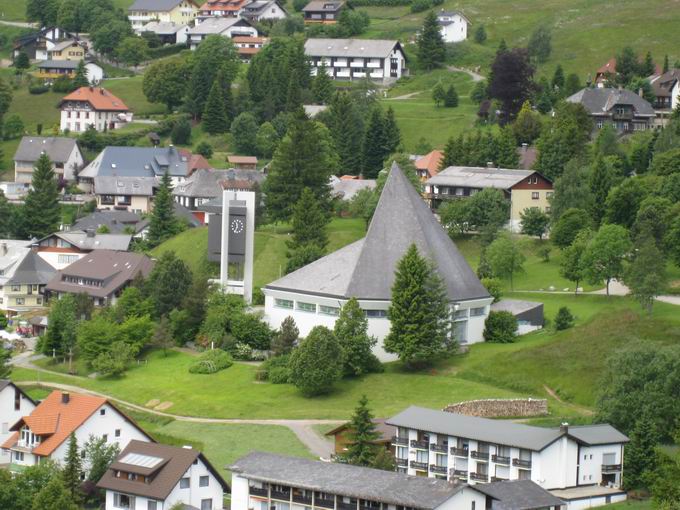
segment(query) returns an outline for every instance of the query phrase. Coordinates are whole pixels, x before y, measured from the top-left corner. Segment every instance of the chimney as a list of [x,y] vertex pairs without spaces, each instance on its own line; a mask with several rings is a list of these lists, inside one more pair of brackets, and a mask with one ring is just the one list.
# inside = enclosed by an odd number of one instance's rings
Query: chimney
[[568,433],[569,427],[569,426],[568,422],[562,422],[560,426],[560,432],[564,434]]
[[91,228],[85,229],[86,235],[88,238],[91,238],[95,237],[95,230]]
[[61,400],[62,404],[68,404],[70,400],[70,393],[68,392],[62,392],[61,396]]
[[645,97],[644,96],[643,88],[641,86],[638,91],[638,95],[641,97]]

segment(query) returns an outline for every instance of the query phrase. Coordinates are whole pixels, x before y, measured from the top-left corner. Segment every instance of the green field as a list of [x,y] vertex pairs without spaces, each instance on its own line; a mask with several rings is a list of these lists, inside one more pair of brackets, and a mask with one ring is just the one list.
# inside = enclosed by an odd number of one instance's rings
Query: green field
[[161,114],[165,113],[166,109],[162,104],[152,103],[148,102],[143,94],[142,87],[143,76],[139,75],[131,78],[127,78],[111,80],[104,80],[101,85],[121,99],[133,112],[135,116],[144,117],[155,114]]

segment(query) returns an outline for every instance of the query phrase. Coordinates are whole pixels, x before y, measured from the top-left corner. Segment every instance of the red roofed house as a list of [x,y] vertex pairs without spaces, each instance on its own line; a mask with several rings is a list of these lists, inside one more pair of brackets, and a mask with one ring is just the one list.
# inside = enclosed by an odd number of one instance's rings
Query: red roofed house
[[190,151],[185,149],[179,149],[180,154],[188,159],[188,175],[187,177],[192,175],[196,171],[200,169],[206,170],[210,170],[213,168],[206,158],[200,154],[194,154]]
[[103,88],[99,87],[81,87],[63,98],[60,103],[61,115],[60,127],[61,131],[84,132],[91,124],[98,131],[103,131],[120,127],[124,124],[132,121],[132,113],[124,102]]
[[[617,62],[616,58],[613,57],[598,69],[597,69],[595,77],[595,83],[598,88],[608,87],[611,86],[610,82],[617,76],[616,66]],[[655,63],[655,71],[653,76],[658,76],[662,74],[662,67]]]
[[257,165],[258,161],[257,157],[253,156],[228,156],[227,159],[228,163],[234,168],[240,170],[257,170]]
[[248,0],[207,0],[199,9],[198,20],[210,17],[239,17],[242,11],[249,2]]
[[28,466],[37,464],[46,458],[63,463],[67,453],[70,436],[73,432],[80,447],[92,436],[105,439],[107,443],[117,443],[120,449],[124,449],[131,440],[154,442],[143,430],[105,398],[83,394],[54,391],[28,415],[23,417],[9,428],[14,433],[0,446],[11,453],[12,466]]
[[243,36],[233,36],[232,41],[242,61],[248,61],[261,50],[263,46],[267,43],[268,39],[263,37]]
[[419,178],[423,181],[435,176],[438,172],[440,163],[443,157],[443,152],[438,150],[434,150],[427,154],[415,160],[415,167]]

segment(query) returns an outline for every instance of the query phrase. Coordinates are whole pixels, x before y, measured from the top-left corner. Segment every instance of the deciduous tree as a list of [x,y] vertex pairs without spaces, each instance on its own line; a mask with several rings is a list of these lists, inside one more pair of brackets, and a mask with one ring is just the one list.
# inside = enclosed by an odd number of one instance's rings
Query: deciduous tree
[[342,376],[342,352],[339,344],[332,331],[322,326],[316,326],[292,353],[289,365],[291,381],[306,396],[314,396],[330,392],[335,384]]
[[516,116],[524,102],[530,97],[533,90],[533,77],[534,69],[529,60],[528,55],[525,49],[517,48],[512,50],[498,52],[491,68],[492,75],[489,84],[489,95],[501,102],[503,110],[503,117],[506,123]]
[[181,259],[177,257],[174,251],[165,251],[158,259],[147,280],[146,288],[149,296],[154,303],[155,313],[158,318],[168,314],[173,308],[179,308],[190,287],[192,279],[192,275],[191,271],[188,267]]
[[550,221],[549,216],[537,207],[532,207],[527,209],[526,209],[520,213],[521,221],[521,230],[523,234],[534,236],[538,236],[541,240],[547,231]]
[[584,255],[586,251],[591,233],[589,230],[582,230],[576,236],[570,245],[564,248],[562,255],[560,266],[560,275],[570,281],[574,282],[575,290],[575,294],[578,294],[579,283],[585,279],[587,267],[586,268]]
[[186,92],[188,76],[188,72],[186,64],[178,60],[163,60],[150,65],[144,74],[142,85],[142,90],[148,101],[165,104],[169,113],[177,107],[181,105]]
[[632,294],[646,311],[651,315],[655,298],[661,294],[667,285],[666,262],[662,252],[658,247],[656,240],[650,231],[642,231],[636,239],[633,259],[624,276],[624,282],[630,289]]
[[586,268],[586,277],[591,283],[596,284],[605,281],[607,297],[609,295],[609,287],[612,279],[622,279],[624,272],[624,260],[631,250],[631,244],[628,231],[620,225],[608,224],[601,227],[588,244],[584,256],[584,263]]
[[513,238],[509,234],[505,233],[491,243],[487,249],[487,256],[494,275],[503,278],[509,278],[512,291],[514,289],[514,275],[524,270],[523,266],[526,258]]

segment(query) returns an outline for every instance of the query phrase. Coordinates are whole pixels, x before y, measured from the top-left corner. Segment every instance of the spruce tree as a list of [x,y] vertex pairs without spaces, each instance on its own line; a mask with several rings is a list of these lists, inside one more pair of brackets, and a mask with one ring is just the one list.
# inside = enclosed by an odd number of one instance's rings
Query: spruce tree
[[174,213],[174,205],[171,192],[171,182],[167,170],[162,178],[157,194],[154,199],[154,206],[151,215],[147,240],[151,247],[157,246],[170,237],[176,234],[178,230],[178,223]]
[[317,103],[322,104],[326,104],[330,102],[333,97],[335,87],[332,79],[327,72],[327,67],[324,60],[321,65],[317,69],[317,73],[312,84],[312,92]]
[[72,501],[80,501],[80,490],[82,470],[81,457],[78,448],[77,440],[74,433],[70,434],[68,448],[65,460],[65,464],[62,473],[62,479],[66,490],[70,493]]
[[664,57],[663,65],[663,69],[662,71],[664,74],[668,72],[669,72],[670,68],[669,58],[667,54]]
[[288,247],[293,250],[304,245],[313,244],[317,246],[322,250],[327,246],[328,242],[327,226],[330,220],[328,215],[314,195],[311,189],[305,188],[302,192],[300,198],[294,207],[291,221],[292,225],[292,239],[287,242]]
[[593,198],[591,205],[591,216],[596,227],[599,226],[606,212],[606,200],[613,183],[610,169],[605,161],[602,157],[598,157],[594,163],[590,177],[589,185]]
[[384,121],[384,132],[386,144],[386,154],[388,155],[394,153],[398,148],[401,142],[401,134],[395,118],[394,110],[390,105],[386,112]]
[[643,413],[637,420],[633,429],[630,435],[630,442],[626,445],[625,454],[625,473],[624,482],[626,490],[646,488],[647,484],[655,470],[657,462],[655,451],[660,442],[660,438],[654,421],[649,418],[647,413]]
[[227,116],[223,94],[222,83],[216,78],[213,83],[206,101],[202,117],[203,125],[203,129],[208,133],[213,135],[227,132],[229,128],[229,120]]
[[89,86],[90,83],[87,76],[87,70],[85,66],[84,60],[81,60],[78,65],[72,84],[74,88],[78,88],[85,87]]
[[278,356],[290,353],[298,342],[299,336],[299,331],[292,316],[288,316],[282,322],[278,332],[273,336],[271,347],[274,354]]
[[383,166],[383,162],[388,155],[386,151],[387,144],[386,135],[384,131],[385,123],[383,113],[379,106],[375,106],[371,112],[366,128],[363,146],[363,177],[370,179],[376,178]]
[[347,91],[342,91],[335,94],[329,106],[328,112],[330,119],[329,126],[340,161],[341,172],[346,174],[357,175],[361,174],[362,154],[362,146],[364,134],[363,118],[356,103]]
[[456,138],[450,137],[446,144],[443,152],[443,156],[440,163],[439,170],[442,170],[451,166],[463,165],[462,156],[464,142],[463,135],[461,134]]
[[368,406],[368,400],[365,394],[360,399],[358,404],[350,421],[347,426],[349,433],[349,441],[346,457],[347,462],[353,465],[363,466],[367,467],[372,466],[377,453],[377,449],[381,447],[375,444],[380,436],[373,421],[373,416]]
[[482,44],[485,42],[487,38],[487,34],[485,28],[483,24],[480,24],[476,30],[474,36],[475,43]]
[[430,10],[425,17],[423,26],[417,43],[418,47],[418,58],[420,65],[428,71],[441,66],[445,60],[445,47],[437,17],[434,11]]
[[508,126],[501,128],[501,132],[497,139],[497,153],[496,162],[500,167],[505,168],[514,169],[519,167],[519,155],[517,149],[517,143],[511,128]]
[[23,212],[26,234],[30,237],[41,238],[58,230],[61,220],[60,206],[58,200],[58,185],[49,157],[43,152],[37,162],[32,175],[32,186],[27,195],[24,203]]
[[458,95],[453,84],[450,84],[445,94],[444,99],[444,106],[449,108],[453,107],[457,107],[459,103]]
[[371,372],[379,363],[372,352],[372,348],[377,342],[376,338],[368,335],[368,321],[356,298],[351,298],[342,308],[334,327],[334,332],[343,352],[343,358],[344,374],[350,376],[356,376]]
[[456,345],[449,328],[449,305],[443,282],[432,263],[420,255],[416,246],[412,244],[397,265],[388,314],[391,325],[390,331],[384,342],[384,348],[388,352],[397,354],[400,360],[410,368],[418,368],[429,364],[443,355],[453,351]]
[[561,65],[562,64],[558,64],[554,72],[551,83],[552,88],[562,93],[565,85],[565,78],[563,69]]
[[[9,202],[5,195],[3,190],[0,189],[0,239],[8,239],[13,237],[14,227],[12,219],[13,214],[12,213],[13,206]],[[1,156],[0,158],[0,165],[1,163]]]
[[440,80],[435,85],[432,90],[432,98],[438,108],[445,100],[446,96],[446,92]]
[[288,84],[286,100],[286,111],[290,112],[294,112],[302,107],[302,89],[300,81],[300,75],[298,69],[293,69],[290,74],[290,79]]

